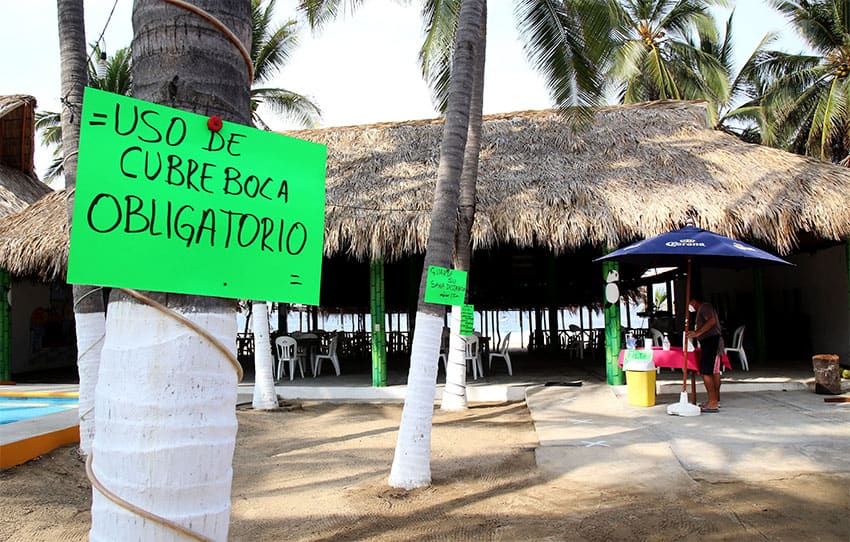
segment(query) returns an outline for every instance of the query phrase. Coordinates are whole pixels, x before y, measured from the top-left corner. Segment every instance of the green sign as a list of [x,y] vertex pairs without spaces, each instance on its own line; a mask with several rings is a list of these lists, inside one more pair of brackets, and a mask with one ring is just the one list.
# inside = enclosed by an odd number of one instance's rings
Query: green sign
[[625,352],[623,361],[625,366],[626,362],[630,361],[653,362],[653,350],[649,349],[627,349]]
[[206,117],[86,87],[82,112],[77,181],[68,267],[68,282],[169,292],[318,305],[324,233],[326,150],[325,146]]
[[459,335],[464,336],[469,336],[473,334],[474,326],[474,305],[470,304],[463,304],[461,307],[461,318]]
[[426,281],[426,288],[424,301],[429,303],[459,306],[464,304],[467,278],[467,272],[458,270],[442,268],[435,266],[429,266]]

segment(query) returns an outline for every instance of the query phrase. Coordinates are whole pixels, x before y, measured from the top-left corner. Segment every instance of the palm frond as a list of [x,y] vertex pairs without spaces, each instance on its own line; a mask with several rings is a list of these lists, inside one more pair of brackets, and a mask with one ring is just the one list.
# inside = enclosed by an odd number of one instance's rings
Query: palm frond
[[298,24],[296,20],[288,20],[276,27],[272,26],[276,0],[268,0],[268,4],[264,8],[261,0],[252,0],[252,41],[251,56],[254,67],[254,83],[263,83],[278,72],[289,60],[297,44]]
[[433,103],[436,109],[442,113],[445,109],[447,101],[454,41],[460,4],[460,0],[427,0],[424,4],[422,10],[425,32],[425,38],[420,48],[419,59],[421,71],[431,90]]
[[[850,30],[845,21],[836,20],[835,6],[843,4],[844,0],[791,1],[785,0],[769,0],[769,4],[792,23],[793,27],[804,40],[814,49],[824,53],[844,43],[844,37]],[[842,7],[842,12],[846,11]]]
[[305,14],[311,29],[315,30],[319,30],[327,23],[347,14],[353,14],[356,10],[363,2],[363,0],[300,0],[298,10]]
[[322,114],[321,109],[308,98],[302,95],[284,89],[274,88],[260,88],[251,90],[252,100],[252,109],[255,115],[260,104],[267,106],[270,110],[279,115],[297,122],[306,128],[315,127]]
[[610,14],[605,3],[591,0],[579,0],[567,3],[555,0],[530,0],[516,5],[515,10],[520,34],[524,39],[524,49],[532,65],[543,74],[556,105],[576,122],[580,123],[590,118],[590,108],[601,103],[603,85],[602,70],[609,62],[603,51],[609,51],[611,47],[599,46],[606,43],[611,25]]

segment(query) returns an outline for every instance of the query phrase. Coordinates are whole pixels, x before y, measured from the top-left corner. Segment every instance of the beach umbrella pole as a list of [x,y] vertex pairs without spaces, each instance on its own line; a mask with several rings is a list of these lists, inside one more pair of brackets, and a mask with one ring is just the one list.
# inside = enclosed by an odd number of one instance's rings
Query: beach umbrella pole
[[[689,321],[686,309],[685,316],[683,350],[683,387],[680,396],[679,402],[668,405],[667,409],[667,413],[671,415],[684,416],[698,416],[702,413],[700,407],[695,404],[691,404],[688,400],[687,385],[688,370],[687,363],[687,333],[689,329]],[[686,303],[690,302],[690,288],[691,270],[692,262],[689,256],[687,262],[686,285]]]
[[688,376],[687,355],[688,351],[687,344],[687,336],[689,329],[688,305],[691,298],[691,283],[692,261],[691,257],[687,257],[686,284],[686,298],[685,296],[686,307],[684,313],[684,324],[683,347],[683,386],[682,391],[687,393],[687,380]]

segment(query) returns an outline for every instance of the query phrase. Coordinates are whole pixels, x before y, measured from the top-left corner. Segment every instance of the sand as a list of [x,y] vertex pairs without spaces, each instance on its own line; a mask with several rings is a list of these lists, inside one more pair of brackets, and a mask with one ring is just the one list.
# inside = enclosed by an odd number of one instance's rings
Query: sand
[[[459,413],[435,412],[432,440],[432,486],[412,491],[392,489],[386,483],[393,454],[402,405],[295,403],[273,413],[240,409],[237,447],[235,452],[230,539],[238,541],[417,540],[712,541],[818,540],[846,542],[850,537],[847,479],[811,474],[770,481],[712,483],[699,479],[685,486],[657,487],[649,494],[627,480],[614,489],[587,482],[578,487],[537,469],[533,453],[538,441],[525,404],[479,405]],[[64,447],[28,463],[0,473],[0,541],[86,540],[90,519],[90,487],[75,447]]]

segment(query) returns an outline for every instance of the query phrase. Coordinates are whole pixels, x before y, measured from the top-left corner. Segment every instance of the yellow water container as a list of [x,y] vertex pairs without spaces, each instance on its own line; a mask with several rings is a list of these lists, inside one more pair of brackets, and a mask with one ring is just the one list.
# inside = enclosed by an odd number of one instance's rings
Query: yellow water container
[[628,402],[630,405],[647,407],[654,406],[656,401],[656,373],[654,370],[648,371],[636,371],[626,370],[626,375]]

